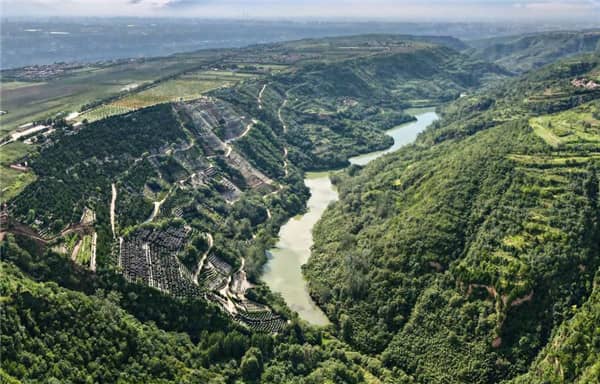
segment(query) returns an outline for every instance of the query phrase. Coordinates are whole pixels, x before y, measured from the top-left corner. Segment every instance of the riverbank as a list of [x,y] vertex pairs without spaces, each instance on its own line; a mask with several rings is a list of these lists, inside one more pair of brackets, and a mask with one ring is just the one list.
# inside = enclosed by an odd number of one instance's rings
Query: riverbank
[[[311,192],[311,196],[308,201],[306,213],[294,217],[280,228],[278,244],[267,252],[268,259],[263,271],[262,279],[272,291],[280,294],[292,310],[297,312],[301,318],[315,325],[326,325],[330,323],[325,315],[312,299],[309,294],[307,283],[302,273],[302,267],[309,259],[313,242],[312,229],[329,205],[338,199],[338,195],[330,180],[331,171],[307,173],[304,182]],[[349,159],[352,164],[363,165],[385,154],[396,151],[403,146],[414,142],[418,134],[424,130],[438,118],[433,108],[428,108],[410,111],[416,115],[417,120],[390,129],[386,133],[393,138],[394,144],[386,150],[373,152],[354,157]]]

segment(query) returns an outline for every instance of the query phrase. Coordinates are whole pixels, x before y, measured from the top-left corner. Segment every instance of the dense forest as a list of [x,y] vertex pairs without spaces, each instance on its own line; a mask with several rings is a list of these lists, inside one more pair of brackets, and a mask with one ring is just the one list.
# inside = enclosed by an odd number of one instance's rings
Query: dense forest
[[[500,88],[466,97],[441,109],[444,118],[421,135],[415,144],[373,162],[363,169],[352,168],[334,178],[340,194],[340,202],[328,210],[316,227],[314,252],[305,270],[314,297],[335,323],[342,338],[365,353],[380,354],[386,367],[398,367],[421,382],[498,382],[525,373],[544,345],[558,332],[569,333],[560,326],[573,315],[573,308],[584,306],[583,320],[571,320],[574,326],[589,319],[596,295],[591,295],[594,277],[599,266],[598,141],[600,130],[598,90],[576,88],[570,81],[577,77],[598,78],[599,58],[591,56],[568,60],[510,82]],[[577,350],[568,360],[582,359],[576,370],[563,368],[570,381],[599,373],[585,350]],[[535,378],[544,368],[533,367],[530,375]]]
[[[583,51],[594,51],[587,34],[580,48],[552,51],[567,39],[570,43],[581,38],[553,33],[535,36],[537,42],[503,41],[509,48],[493,48],[494,41],[479,41],[472,50],[455,38],[375,35],[278,43],[229,51],[222,58],[227,69],[251,63],[286,67],[262,75],[212,90],[200,98],[158,104],[81,125],[63,124],[47,134],[36,152],[24,158],[36,178],[3,208],[0,275],[1,381],[11,383],[387,383],[528,383],[593,382],[600,377],[598,327],[600,247],[600,86],[600,59],[597,54],[570,57],[535,70],[540,65]],[[315,226],[312,256],[304,268],[311,295],[332,323],[323,327],[310,326],[260,279],[269,249],[275,246],[281,225],[305,209],[310,192],[303,181],[307,170],[338,169],[330,176],[340,195]],[[349,165],[348,157],[389,147],[394,140],[384,131],[414,119],[410,107],[436,107],[441,119],[422,132],[415,143],[363,166]],[[540,45],[553,52],[538,53]]]
[[2,252],[19,266],[3,261],[0,282],[3,306],[0,323],[2,328],[2,365],[0,376],[4,382],[76,383],[113,382],[197,383],[258,382],[283,383],[364,382],[365,377],[374,377],[365,367],[369,361],[372,372],[382,378],[393,376],[375,360],[350,351],[347,346],[321,331],[305,327],[296,321],[285,334],[275,335],[249,332],[233,323],[218,309],[201,301],[179,301],[150,288],[128,284],[119,277],[108,272],[94,278],[82,270],[74,270],[64,263],[59,255],[47,255],[42,258],[32,258],[11,239],[3,243]]

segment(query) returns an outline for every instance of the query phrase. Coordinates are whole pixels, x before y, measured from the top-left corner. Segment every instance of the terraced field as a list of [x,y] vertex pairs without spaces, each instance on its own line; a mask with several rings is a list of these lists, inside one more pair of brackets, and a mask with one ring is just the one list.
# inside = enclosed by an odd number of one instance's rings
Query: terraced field
[[600,103],[596,100],[571,110],[552,115],[548,115],[531,119],[530,123],[536,134],[554,148],[575,151],[589,149],[597,149],[600,144]]
[[80,264],[85,266],[89,266],[92,255],[92,235],[86,235],[82,238],[79,250],[76,256],[76,261]]
[[174,79],[162,82],[157,85],[139,92],[135,92],[122,98],[100,106],[78,116],[78,121],[88,120],[89,122],[119,114],[130,112],[142,108],[162,103],[192,100],[198,98],[208,92],[218,88],[230,86],[237,82],[254,77],[254,75],[243,73],[238,73],[227,71],[210,70],[187,73]]

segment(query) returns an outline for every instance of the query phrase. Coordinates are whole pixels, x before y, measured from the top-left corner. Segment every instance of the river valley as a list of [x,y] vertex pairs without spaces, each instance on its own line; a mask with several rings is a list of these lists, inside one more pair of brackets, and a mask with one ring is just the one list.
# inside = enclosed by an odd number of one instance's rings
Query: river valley
[[[324,212],[328,205],[336,201],[338,197],[337,193],[329,178],[330,172],[306,173],[305,184],[310,190],[311,196],[307,204],[307,212],[291,219],[280,229],[279,240],[276,246],[268,252],[268,260],[262,277],[272,291],[280,293],[290,308],[299,313],[301,318],[315,325],[327,325],[329,321],[323,312],[313,301],[309,294],[307,284],[302,273],[302,267],[309,259],[313,242],[312,229]],[[439,118],[431,108],[408,111],[416,116],[417,120],[391,129],[385,132],[394,138],[394,144],[386,150],[373,152],[354,157],[350,159],[351,164],[363,165],[385,154],[396,151],[403,146],[414,142],[418,134]]]

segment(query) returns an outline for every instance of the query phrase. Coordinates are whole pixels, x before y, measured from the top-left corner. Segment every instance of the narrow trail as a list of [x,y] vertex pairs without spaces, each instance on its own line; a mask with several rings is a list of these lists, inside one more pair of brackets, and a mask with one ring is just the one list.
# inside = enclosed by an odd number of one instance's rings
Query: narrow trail
[[198,283],[199,285],[198,280],[200,273],[203,268],[206,259],[208,255],[212,249],[214,242],[214,241],[213,237],[211,233],[207,233],[207,237],[209,246],[202,256],[198,264],[196,269],[193,274],[193,280],[197,285]]
[[248,134],[254,125],[258,123],[259,122],[255,119],[252,119],[252,120],[247,126],[244,132],[242,132],[242,134],[236,138],[235,138],[230,141],[234,141],[242,138]]
[[159,212],[162,205],[166,200],[169,196],[171,191],[169,191],[165,197],[162,200],[153,202],[154,206],[153,212],[152,213],[148,219],[147,218],[146,223],[152,222],[156,216]]
[[231,143],[244,137],[250,132],[254,125],[258,123],[257,119],[252,119],[250,123],[246,126],[245,130],[238,136],[227,140],[223,142],[222,142],[224,147],[226,148],[225,157],[229,157],[230,156],[233,149]]
[[286,98],[281,105],[278,110],[278,118],[279,120],[282,125],[284,134],[287,133],[287,126],[284,121],[281,114],[283,108],[287,105],[288,99]]
[[113,236],[114,239],[116,239],[115,224],[115,210],[117,195],[117,191],[115,183],[112,183],[111,187],[112,193],[110,208],[110,219]]
[[119,268],[122,268],[122,261],[121,256],[122,252],[122,248],[124,240],[123,237],[119,237],[119,252],[117,258],[117,264]]
[[288,171],[288,163],[287,159],[288,155],[288,151],[287,147],[284,147],[284,159],[283,163],[284,169],[284,173],[285,177],[287,177],[289,172]]
[[76,261],[76,258],[83,241],[81,240],[79,240],[75,246],[73,250],[71,255],[71,259],[72,261]]
[[245,259],[243,256],[241,259],[241,265],[239,270],[240,278],[239,287],[238,292],[234,295],[240,300],[246,299],[245,298],[245,294],[247,290],[253,287],[253,284],[252,284],[248,281],[246,272],[245,271]]
[[19,223],[13,223],[9,231],[10,233],[22,235],[27,237],[45,246],[50,243],[57,239],[65,236],[72,233],[77,233],[82,234],[91,233],[92,226],[85,224],[75,224],[69,226],[58,234],[51,237],[45,238],[40,236],[37,231],[26,225]]
[[97,234],[95,231],[92,236],[91,253],[90,266],[90,270],[94,272],[96,271],[96,252],[97,238]]
[[[282,110],[286,105],[288,101],[287,97],[281,105],[278,110],[278,118],[283,128],[283,131],[285,135],[287,132],[287,126],[284,121],[281,114]],[[288,155],[288,151],[287,147],[284,147],[284,159],[283,163],[285,175],[286,178],[288,175],[288,164],[287,159]]]
[[267,84],[264,84],[259,93],[257,99],[259,109],[262,109],[262,97],[265,90],[267,86]]
[[224,297],[226,301],[226,309],[230,314],[234,315],[238,312],[234,303],[231,299],[231,294],[230,285],[232,280],[232,276],[230,275],[229,274],[226,285],[218,292]]

